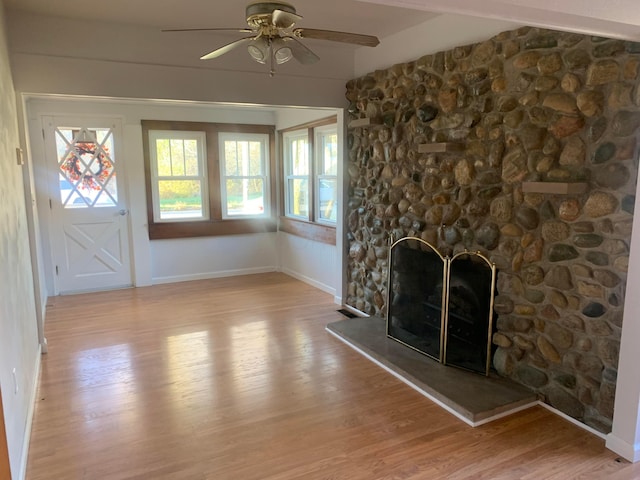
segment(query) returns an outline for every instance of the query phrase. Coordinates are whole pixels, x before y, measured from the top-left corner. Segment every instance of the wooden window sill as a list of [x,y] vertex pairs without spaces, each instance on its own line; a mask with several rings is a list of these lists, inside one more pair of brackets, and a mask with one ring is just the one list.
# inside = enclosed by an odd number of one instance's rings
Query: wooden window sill
[[287,217],[281,216],[279,220],[279,231],[304,238],[331,245],[336,245],[336,227],[294,219]]
[[149,225],[149,236],[150,240],[181,238],[225,235],[234,235],[273,232],[277,231],[276,220],[269,218],[265,219],[241,219],[210,221],[177,222],[171,223],[155,223]]

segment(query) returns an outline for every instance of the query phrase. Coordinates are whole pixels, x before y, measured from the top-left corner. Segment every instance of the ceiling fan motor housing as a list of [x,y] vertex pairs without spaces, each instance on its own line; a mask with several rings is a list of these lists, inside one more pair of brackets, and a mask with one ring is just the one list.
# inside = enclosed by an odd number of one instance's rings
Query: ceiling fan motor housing
[[274,10],[279,10],[296,15],[296,9],[290,4],[282,2],[256,2],[249,4],[246,8],[246,20],[248,25],[254,28],[259,28],[272,25],[272,15]]

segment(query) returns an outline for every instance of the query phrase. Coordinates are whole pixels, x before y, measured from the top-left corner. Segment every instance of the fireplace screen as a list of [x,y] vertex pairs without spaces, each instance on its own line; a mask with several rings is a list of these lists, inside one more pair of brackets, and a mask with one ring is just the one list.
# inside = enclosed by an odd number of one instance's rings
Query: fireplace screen
[[491,339],[496,272],[495,265],[478,252],[462,252],[450,258],[442,256],[432,245],[420,239],[409,237],[392,244],[389,274],[389,294],[387,316],[387,335],[396,340],[443,363],[486,374],[490,371]]

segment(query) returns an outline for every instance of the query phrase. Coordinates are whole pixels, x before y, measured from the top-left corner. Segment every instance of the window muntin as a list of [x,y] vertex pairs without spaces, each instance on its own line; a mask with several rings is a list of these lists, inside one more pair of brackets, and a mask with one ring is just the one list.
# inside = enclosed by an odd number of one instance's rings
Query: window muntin
[[285,182],[286,186],[285,205],[285,215],[290,217],[308,220],[310,219],[310,192],[309,187],[311,168],[309,154],[309,142],[307,130],[288,132],[283,135]]
[[205,132],[192,131],[171,131],[149,130],[149,144],[150,150],[153,204],[153,216],[155,222],[175,222],[205,220],[209,220],[209,203],[206,161],[206,137]]
[[268,135],[264,134],[229,133],[219,133],[219,139],[221,175],[222,218],[255,217],[262,217],[267,216],[269,211],[268,200],[269,196],[267,179],[269,160]]

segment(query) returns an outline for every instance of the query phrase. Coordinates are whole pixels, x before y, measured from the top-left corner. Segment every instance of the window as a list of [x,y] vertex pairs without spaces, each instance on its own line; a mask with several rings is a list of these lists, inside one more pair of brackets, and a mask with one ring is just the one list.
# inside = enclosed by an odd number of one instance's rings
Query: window
[[286,232],[329,243],[335,244],[335,228],[338,212],[338,141],[336,116],[320,121],[287,129],[281,131],[283,171],[282,193],[283,205],[283,216],[280,220],[280,229]]
[[267,180],[266,173],[268,162],[268,153],[267,149],[268,135],[250,134],[220,133],[220,156],[223,160],[221,163],[223,218],[229,218],[243,216],[264,216],[266,211],[267,195]]
[[310,173],[309,162],[309,144],[307,130],[300,132],[292,132],[284,134],[285,166],[285,170],[287,173],[285,191],[286,215],[297,218],[308,220],[310,212],[309,205],[309,177]]
[[204,153],[206,148],[205,136],[204,132],[177,131],[162,131],[154,130],[149,132],[154,220],[156,222],[167,222],[209,219],[206,161]]
[[317,221],[336,224],[337,218],[337,169],[338,157],[337,132],[335,126],[316,128],[316,168],[315,183],[317,195],[316,200]]
[[142,122],[147,200],[147,212],[150,239],[249,233],[275,231],[276,227],[273,172],[274,131],[273,126],[261,125],[246,125],[188,122],[146,121]]

